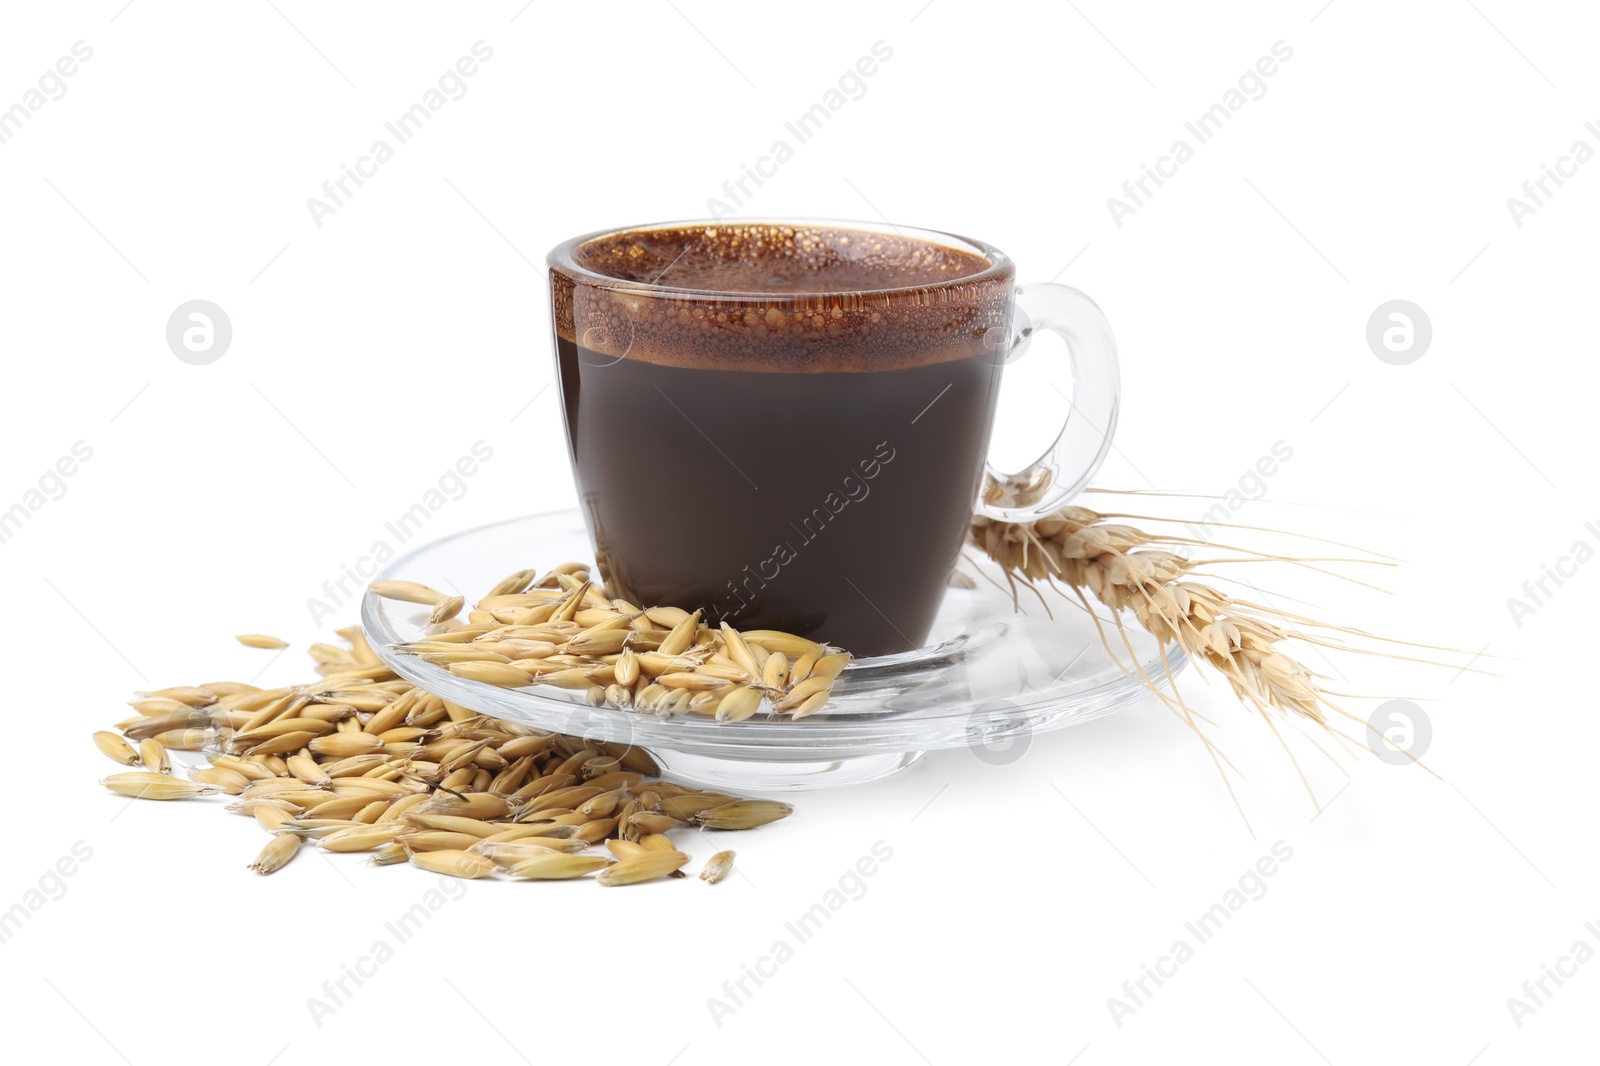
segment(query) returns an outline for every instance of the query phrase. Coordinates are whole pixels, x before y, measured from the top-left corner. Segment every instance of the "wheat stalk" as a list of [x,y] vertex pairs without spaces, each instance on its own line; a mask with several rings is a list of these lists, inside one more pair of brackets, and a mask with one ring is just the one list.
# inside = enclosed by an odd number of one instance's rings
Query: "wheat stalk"
[[[1363,721],[1334,703],[1324,677],[1309,669],[1285,650],[1287,642],[1298,641],[1345,651],[1422,662],[1431,660],[1352,646],[1339,638],[1351,637],[1438,651],[1454,651],[1375,635],[1271,608],[1220,590],[1202,567],[1249,561],[1288,563],[1354,581],[1317,564],[1339,562],[1393,566],[1393,560],[1370,552],[1359,558],[1316,558],[1276,555],[1212,543],[1212,549],[1235,553],[1233,557],[1194,560],[1181,553],[1204,543],[1192,538],[1147,532],[1117,520],[1144,516],[1102,513],[1080,506],[1068,506],[1032,523],[1006,523],[976,515],[969,530],[969,542],[999,564],[1017,600],[1020,586],[1030,588],[1049,610],[1039,586],[1052,588],[1075,601],[1093,617],[1105,647],[1122,668],[1162,699],[1199,737],[1244,816],[1226,770],[1236,770],[1198,726],[1196,716],[1178,693],[1163,649],[1174,643],[1190,658],[1221,676],[1241,702],[1260,716],[1276,736],[1316,806],[1316,794],[1280,730],[1279,719],[1311,721],[1348,750],[1350,737],[1332,724],[1328,712],[1366,727]],[[1126,614],[1161,642],[1164,678],[1152,677],[1139,663],[1125,629]],[[1090,605],[1090,596],[1111,610],[1110,627]],[[1343,766],[1307,733],[1301,734],[1345,773]],[[1114,635],[1128,662],[1113,644]]]

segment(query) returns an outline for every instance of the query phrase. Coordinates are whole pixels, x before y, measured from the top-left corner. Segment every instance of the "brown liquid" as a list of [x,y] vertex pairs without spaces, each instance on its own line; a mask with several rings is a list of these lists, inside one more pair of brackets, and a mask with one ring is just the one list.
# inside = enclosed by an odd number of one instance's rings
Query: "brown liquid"
[[[661,284],[782,291],[771,300],[717,296],[638,299],[583,283],[568,288],[569,309],[626,307],[591,329],[599,344],[579,344],[583,328],[561,329],[562,278],[556,270],[558,368],[574,468],[603,578],[614,593],[638,604],[697,608],[746,628],[775,628],[826,640],[865,657],[921,647],[944,595],[977,496],[1001,374],[988,331],[1009,317],[1009,278],[954,299],[947,282],[985,270],[987,259],[910,239],[889,257],[781,256],[746,247],[744,268],[736,255],[684,254]],[[644,279],[702,236],[653,232]],[[933,293],[827,295],[849,289],[943,285]]]

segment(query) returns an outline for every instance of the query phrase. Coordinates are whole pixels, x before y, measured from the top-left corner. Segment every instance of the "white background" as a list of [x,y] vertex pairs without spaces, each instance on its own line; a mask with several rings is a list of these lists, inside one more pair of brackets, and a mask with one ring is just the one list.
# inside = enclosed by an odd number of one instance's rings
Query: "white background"
[[[94,55],[0,150],[5,385],[0,510],[17,502],[79,440],[94,454],[0,551],[12,738],[0,910],[22,901],[78,840],[93,853],[0,949],[8,1055],[141,1064],[216,1053],[244,1066],[401,1054],[517,1061],[952,1063],[1023,1052],[1050,1062],[1591,1062],[1600,964],[1587,964],[1518,1028],[1505,1003],[1600,921],[1594,835],[1593,564],[1517,625],[1505,603],[1600,521],[1592,464],[1594,251],[1600,163],[1585,166],[1519,228],[1505,202],[1600,119],[1594,16],[1580,5],[1348,0],[1200,5],[881,3],[341,4],[100,0],[6,8],[0,40],[0,106],[10,106],[80,39]],[[1429,701],[1431,775],[1367,758],[1334,766],[1297,741],[1321,816],[1268,732],[1214,685],[1187,688],[1249,780],[1239,788],[1253,839],[1192,736],[1155,702],[1034,741],[1024,759],[992,768],[963,750],[935,754],[892,782],[801,799],[791,820],[737,840],[741,877],[637,889],[475,882],[320,1028],[305,1005],[434,885],[428,874],[306,855],[272,879],[243,870],[264,839],[254,823],[203,804],[130,806],[94,785],[111,767],[88,744],[134,690],[226,677],[285,684],[308,676],[298,647],[326,636],[306,605],[479,439],[495,454],[428,528],[431,536],[572,500],[552,379],[542,255],[565,236],[609,225],[694,216],[880,39],[894,57],[741,211],[893,220],[988,238],[1019,260],[1022,278],[1058,279],[1092,293],[1114,323],[1123,355],[1124,417],[1102,485],[1224,493],[1280,440],[1294,452],[1240,519],[1358,541],[1408,561],[1377,576],[1392,598],[1287,568],[1258,579],[1329,618],[1467,650],[1495,676],[1338,659],[1337,689]],[[480,39],[495,53],[426,127],[319,229],[305,204]],[[1281,39],[1294,56],[1142,209],[1115,225],[1105,203]],[[1294,854],[1226,927],[1119,1028],[1106,1005],[1280,839]],[[880,840],[894,850],[865,889],[720,1028],[706,1006]],[[209,367],[180,363],[163,338],[173,308],[202,297],[231,316],[232,347]],[[1407,367],[1377,360],[1363,337],[1372,309],[1402,297],[1431,316],[1432,347]],[[276,632],[298,645],[279,659],[232,643],[237,631]],[[1014,392],[1004,434],[1053,417]],[[1182,515],[1203,503],[1158,498],[1130,508]]]

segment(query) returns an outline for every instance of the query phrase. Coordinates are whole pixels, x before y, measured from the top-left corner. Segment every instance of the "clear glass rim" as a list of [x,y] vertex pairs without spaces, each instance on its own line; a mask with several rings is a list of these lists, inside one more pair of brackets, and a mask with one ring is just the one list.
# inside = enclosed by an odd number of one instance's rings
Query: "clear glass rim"
[[[729,301],[749,300],[776,302],[823,299],[864,295],[885,296],[956,289],[995,281],[1015,273],[1011,257],[987,242],[944,231],[879,222],[825,218],[787,217],[717,219],[694,219],[612,227],[576,236],[557,245],[545,258],[549,269],[590,287],[644,293],[667,297],[678,296]],[[832,228],[909,238],[981,256],[989,266],[973,274],[923,284],[863,289],[778,293],[696,288],[626,280],[588,269],[578,264],[574,253],[589,242],[626,234],[665,230],[707,228],[748,225]]]
[[[967,668],[969,657],[1005,645],[1006,633],[996,630],[977,642],[963,638],[896,655],[856,660],[841,675],[837,708],[801,721],[766,716],[730,724],[695,715],[663,718],[608,706],[589,707],[582,692],[538,686],[509,689],[460,678],[446,668],[398,651],[396,645],[415,638],[399,616],[416,605],[383,600],[367,589],[360,608],[362,626],[377,655],[399,676],[428,691],[468,708],[546,730],[571,733],[579,728],[603,740],[690,754],[787,760],[920,751],[971,746],[976,728],[991,740],[1056,729],[1095,717],[1147,697],[1151,693],[1125,669],[1081,686],[1058,675],[1052,685],[997,691],[984,698],[931,698],[923,687]],[[577,510],[554,510],[507,518],[421,544],[391,560],[374,579],[418,578],[417,561],[467,545],[477,552],[482,538],[509,529],[565,521],[582,528]],[[1153,637],[1135,635],[1143,649],[1132,657],[1139,670],[1165,689],[1186,666],[1188,658],[1176,644],[1161,646]]]

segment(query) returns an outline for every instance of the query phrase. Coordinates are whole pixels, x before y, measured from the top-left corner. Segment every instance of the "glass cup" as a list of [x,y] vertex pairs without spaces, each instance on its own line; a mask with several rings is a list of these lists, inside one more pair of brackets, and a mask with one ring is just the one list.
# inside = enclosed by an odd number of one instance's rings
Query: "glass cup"
[[[558,374],[573,467],[600,574],[612,593],[641,606],[672,605],[751,629],[779,629],[829,642],[865,657],[913,651],[925,643],[975,511],[1002,521],[1035,521],[1064,505],[1087,484],[1109,448],[1119,405],[1115,344],[1102,312],[1080,291],[1056,284],[1017,285],[1012,260],[990,244],[946,233],[862,222],[756,220],[666,223],[597,232],[566,241],[548,255]],[[999,472],[986,460],[1002,374],[1038,329],[1058,333],[1069,348],[1074,388],[1055,439],[1038,460],[1017,473]]]

